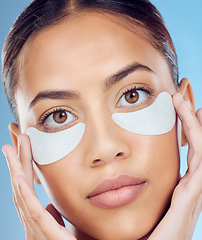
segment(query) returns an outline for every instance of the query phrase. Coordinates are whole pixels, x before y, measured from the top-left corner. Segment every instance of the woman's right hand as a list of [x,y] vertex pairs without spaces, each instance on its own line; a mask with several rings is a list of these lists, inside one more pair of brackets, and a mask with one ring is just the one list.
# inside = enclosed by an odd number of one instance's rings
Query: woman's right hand
[[18,138],[18,154],[15,148],[10,145],[5,145],[2,150],[7,160],[10,172],[13,191],[13,196],[15,205],[22,224],[25,230],[27,240],[69,240],[76,240],[76,238],[66,229],[63,221],[61,216],[57,210],[52,205],[48,205],[46,209],[42,206],[39,200],[34,189],[32,160],[31,147],[30,142],[28,136],[24,135],[20,135]]

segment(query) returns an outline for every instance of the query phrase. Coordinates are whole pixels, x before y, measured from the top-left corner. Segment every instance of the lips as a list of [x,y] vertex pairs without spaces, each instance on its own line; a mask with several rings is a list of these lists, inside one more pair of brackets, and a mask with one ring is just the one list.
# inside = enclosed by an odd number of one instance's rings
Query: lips
[[103,182],[102,182],[89,194],[88,199],[90,203],[97,207],[108,209],[119,207],[130,203],[136,199],[141,193],[145,185],[146,181],[142,179],[137,178],[127,175],[121,175],[117,177],[117,178],[104,180]]

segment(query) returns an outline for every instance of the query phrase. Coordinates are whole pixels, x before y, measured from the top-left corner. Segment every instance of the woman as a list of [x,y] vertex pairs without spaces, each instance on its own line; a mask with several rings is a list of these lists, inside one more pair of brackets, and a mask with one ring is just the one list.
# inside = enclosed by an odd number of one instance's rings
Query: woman
[[[4,50],[5,54],[3,70],[5,90],[18,123],[10,126],[11,135],[19,156],[13,147],[6,145],[3,149],[10,167],[16,206],[28,239],[191,239],[194,227],[201,210],[201,167],[202,116],[201,109],[194,115],[193,96],[189,81],[183,78],[178,85],[178,73],[175,49],[161,17],[153,5],[147,1],[34,1],[17,20],[6,41]],[[189,171],[181,180],[179,174],[179,148],[180,142],[184,145],[188,143],[190,147],[188,157]],[[53,204],[43,209],[33,190],[33,181],[42,183]],[[61,214],[73,224],[74,236],[62,226]],[[182,140],[178,120],[173,112],[171,97],[176,111],[182,122]],[[25,133],[30,137],[32,149],[28,137]]]

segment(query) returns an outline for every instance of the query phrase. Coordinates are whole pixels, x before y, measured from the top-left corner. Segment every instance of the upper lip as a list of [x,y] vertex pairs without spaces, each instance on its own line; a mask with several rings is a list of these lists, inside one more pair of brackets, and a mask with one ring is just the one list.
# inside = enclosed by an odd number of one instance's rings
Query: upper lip
[[117,177],[112,179],[106,179],[101,182],[88,196],[88,198],[90,198],[105,192],[118,189],[127,186],[133,186],[145,183],[146,181],[143,179],[142,179],[127,175],[121,175]]

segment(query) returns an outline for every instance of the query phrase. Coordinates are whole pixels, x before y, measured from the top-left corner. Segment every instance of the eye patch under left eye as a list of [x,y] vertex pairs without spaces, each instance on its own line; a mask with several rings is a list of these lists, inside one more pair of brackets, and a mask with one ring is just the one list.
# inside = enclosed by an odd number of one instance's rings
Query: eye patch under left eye
[[174,126],[176,119],[176,115],[174,107],[172,102],[172,98],[170,94],[166,92],[161,92],[153,103],[149,106],[143,109],[134,112],[120,113],[113,113],[112,118],[116,124],[117,124],[122,128],[128,131],[136,134],[145,135],[159,135],[164,134],[170,131]]
[[28,128],[26,134],[29,136],[31,144],[33,157],[34,161],[41,165],[44,165],[53,163],[61,159],[74,150],[81,140],[83,136],[85,129],[85,124],[83,123],[78,123],[78,124],[72,127],[65,130],[51,133],[48,133],[40,131],[33,127]]

